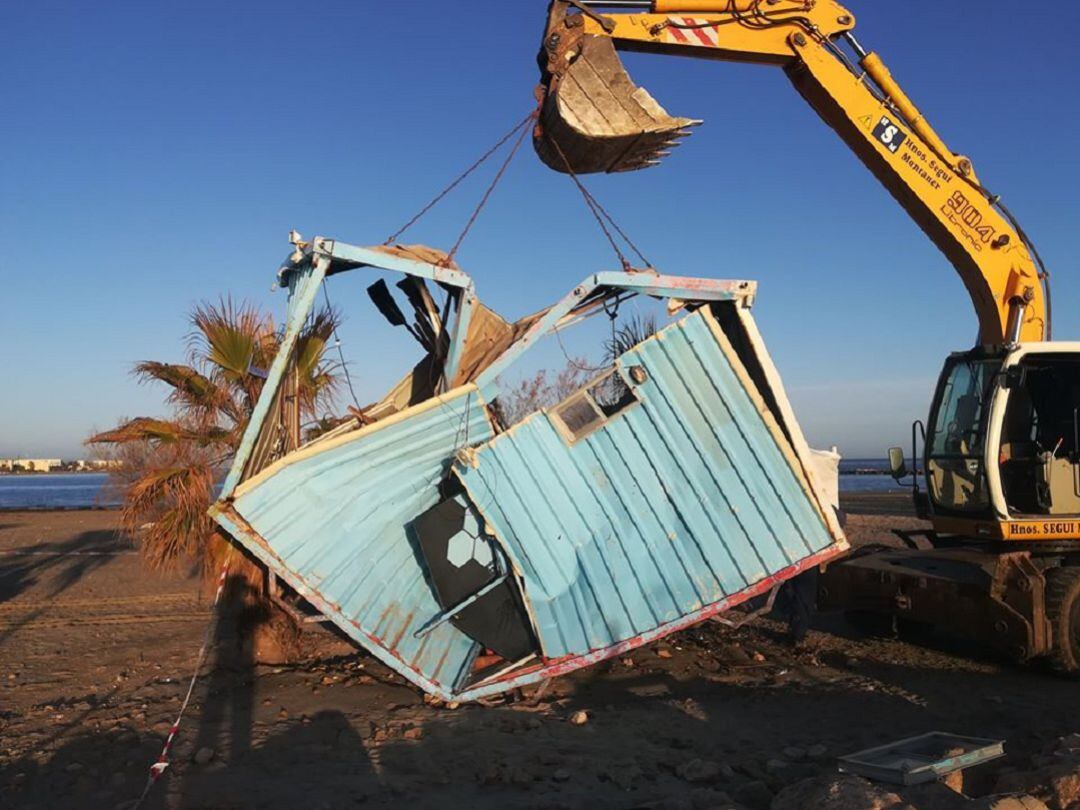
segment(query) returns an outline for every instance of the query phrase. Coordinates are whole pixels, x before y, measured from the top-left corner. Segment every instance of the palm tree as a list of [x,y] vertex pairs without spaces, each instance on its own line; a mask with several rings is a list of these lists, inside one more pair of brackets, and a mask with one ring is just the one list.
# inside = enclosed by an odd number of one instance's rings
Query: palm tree
[[[265,374],[282,341],[270,316],[253,305],[225,300],[197,305],[190,315],[192,330],[187,341],[188,364],[143,361],[134,365],[134,374],[141,382],[165,384],[169,389],[165,402],[173,409],[169,418],[136,417],[89,438],[88,444],[111,447],[111,454],[122,462],[113,479],[122,496],[121,524],[125,532],[137,539],[146,564],[155,569],[169,568],[186,561],[199,562],[206,572],[216,571],[227,545],[207,513],[221,479],[237,449],[263,385]],[[312,419],[318,408],[332,400],[338,383],[338,366],[325,361],[324,352],[340,320],[332,309],[322,309],[311,316],[300,334],[295,353],[300,382],[301,418]],[[261,574],[254,565],[246,561],[239,566],[252,587],[255,602],[261,601]]]
[[[617,329],[613,329],[612,337],[604,342],[604,363],[614,364],[619,357],[654,335],[657,331],[656,317],[650,316],[634,315]],[[601,407],[618,405],[630,392],[621,375],[613,374],[607,377],[595,394],[598,403]]]

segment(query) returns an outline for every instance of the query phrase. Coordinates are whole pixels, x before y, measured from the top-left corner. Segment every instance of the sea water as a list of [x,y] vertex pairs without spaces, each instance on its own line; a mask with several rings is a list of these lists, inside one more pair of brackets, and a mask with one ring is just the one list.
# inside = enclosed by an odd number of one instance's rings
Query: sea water
[[107,473],[49,473],[45,474],[22,474],[0,475],[0,509],[69,509],[107,507],[116,507],[118,503],[105,486],[108,478]]

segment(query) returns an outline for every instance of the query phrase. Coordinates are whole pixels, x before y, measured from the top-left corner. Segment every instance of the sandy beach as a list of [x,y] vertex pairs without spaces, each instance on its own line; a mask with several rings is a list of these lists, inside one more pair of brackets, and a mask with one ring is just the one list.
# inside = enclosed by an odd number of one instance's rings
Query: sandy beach
[[[782,642],[783,625],[767,619],[735,632],[710,622],[624,659],[555,681],[539,701],[515,700],[492,706],[434,707],[389,670],[325,632],[308,633],[303,660],[284,667],[262,667],[239,658],[226,621],[180,731],[170,767],[143,807],[219,808],[296,807],[661,808],[768,807],[775,793],[809,776],[835,772],[837,755],[935,729],[1008,740],[1008,758],[967,774],[989,785],[1007,768],[1023,767],[1052,740],[1077,729],[1080,692],[1073,683],[948,640],[932,639],[921,645],[858,638],[838,617],[819,617],[811,652],[794,652]],[[208,601],[196,575],[146,573],[110,511],[0,513],[0,807],[127,807],[140,793],[183,696],[208,619]],[[847,528],[855,543],[884,540],[889,526],[915,522],[899,515],[852,514]],[[588,722],[576,726],[569,719],[583,709]]]

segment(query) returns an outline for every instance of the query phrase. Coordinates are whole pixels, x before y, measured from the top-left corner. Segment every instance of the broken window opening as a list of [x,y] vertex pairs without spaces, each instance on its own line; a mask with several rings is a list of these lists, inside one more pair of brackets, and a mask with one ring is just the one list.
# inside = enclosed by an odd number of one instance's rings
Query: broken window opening
[[459,491],[417,516],[410,525],[409,531],[418,557],[424,562],[427,578],[442,611],[431,617],[413,634],[422,639],[447,621],[475,642],[474,659],[459,689],[489,677],[492,669],[505,669],[507,665],[533,658],[539,651],[539,644],[524,608],[520,588],[502,548],[490,534],[483,518]]
[[[567,430],[567,434],[586,433],[636,401],[626,379],[615,371],[618,359],[657,332],[674,312],[666,311],[665,303],[637,293],[601,288],[568,313],[521,358],[510,367],[522,375],[514,382],[508,369],[499,379],[499,397],[493,403],[503,426],[510,427],[541,411],[565,410],[563,421],[581,425]],[[571,402],[584,389],[591,389],[591,405]],[[621,306],[632,301],[632,309],[618,313]],[[571,331],[566,327],[580,324],[582,328]],[[594,360],[598,346],[601,352],[599,361]]]
[[602,424],[604,416],[587,392],[583,392],[568,400],[554,409],[553,414],[561,423],[566,432],[575,440],[582,437]]
[[638,400],[636,396],[621,374],[613,372],[607,375],[588,390],[593,401],[606,418],[613,416]]
[[550,410],[550,414],[556,419],[564,434],[572,443],[600,429],[611,420],[640,401],[617,367],[591,382],[584,388]]

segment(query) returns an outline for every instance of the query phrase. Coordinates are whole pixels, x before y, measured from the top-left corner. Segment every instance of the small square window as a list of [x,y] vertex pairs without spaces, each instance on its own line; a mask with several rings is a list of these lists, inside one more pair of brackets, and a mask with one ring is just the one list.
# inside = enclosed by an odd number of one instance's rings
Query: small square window
[[603,422],[604,416],[584,390],[556,407],[555,413],[573,439],[579,438],[597,427]]
[[552,409],[552,413],[562,425],[565,433],[571,441],[575,441],[602,427],[607,420],[638,401],[633,389],[616,371],[614,369]]

